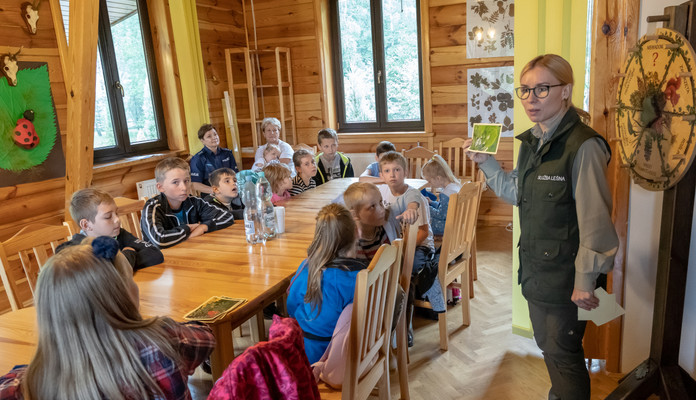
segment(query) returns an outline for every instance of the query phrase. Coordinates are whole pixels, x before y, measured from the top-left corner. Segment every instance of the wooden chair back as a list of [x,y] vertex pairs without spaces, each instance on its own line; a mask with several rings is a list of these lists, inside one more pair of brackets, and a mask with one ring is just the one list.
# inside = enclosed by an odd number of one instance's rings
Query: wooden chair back
[[116,197],[114,200],[118,208],[118,212],[121,223],[121,227],[129,232],[141,240],[143,240],[143,235],[140,226],[140,216],[146,200],[138,200],[122,197]]
[[428,149],[419,145],[415,147],[407,150],[402,150],[402,154],[407,160],[408,171],[407,178],[422,179],[422,166],[436,154],[436,152]]
[[389,368],[389,358],[391,329],[398,277],[400,271],[402,240],[397,240],[391,245],[382,245],[374,257],[368,269],[359,272],[357,276],[350,329],[346,371],[342,389],[342,400],[358,400],[367,399],[375,386],[378,385],[380,399],[390,399]]
[[454,138],[454,139],[439,142],[438,152],[445,160],[455,176],[463,181],[477,181],[478,180],[477,168],[476,163],[468,158],[462,148],[465,139],[461,138]]
[[300,149],[304,149],[307,150],[313,154],[316,155],[318,150],[316,145],[314,146],[310,146],[304,143],[299,143],[297,144],[292,146],[293,150],[296,151]]
[[[25,227],[8,240],[0,243],[0,274],[2,274],[2,281],[13,311],[24,307],[26,300],[33,297],[35,286],[39,271],[50,256],[54,254],[56,247],[61,243],[68,240],[70,233],[66,225],[53,225],[33,224]],[[27,287],[32,296],[26,296]]]

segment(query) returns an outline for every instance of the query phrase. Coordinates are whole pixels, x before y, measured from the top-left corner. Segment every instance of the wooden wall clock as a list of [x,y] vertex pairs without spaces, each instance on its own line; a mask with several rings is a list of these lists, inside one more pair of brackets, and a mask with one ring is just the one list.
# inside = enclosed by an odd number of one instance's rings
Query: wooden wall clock
[[617,110],[616,119],[620,153],[624,166],[630,169],[634,182],[646,189],[654,191],[664,190],[676,184],[690,167],[694,157],[696,113],[696,67],[694,50],[684,36],[672,30],[660,28],[654,34],[643,36],[635,48],[631,48],[622,72],[617,94]]

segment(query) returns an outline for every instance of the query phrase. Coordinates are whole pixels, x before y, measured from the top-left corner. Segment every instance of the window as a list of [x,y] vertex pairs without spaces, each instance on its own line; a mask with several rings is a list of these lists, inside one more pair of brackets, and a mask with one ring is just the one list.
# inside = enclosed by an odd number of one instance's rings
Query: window
[[339,132],[423,130],[423,122],[419,9],[417,0],[335,0],[331,3],[333,33],[335,84]]
[[[167,145],[159,88],[154,60],[154,54],[146,5],[145,0],[100,0],[99,11],[99,31],[96,74],[94,145],[94,161],[104,161],[147,152],[166,149]],[[67,37],[68,35],[68,0],[61,0],[61,6]]]

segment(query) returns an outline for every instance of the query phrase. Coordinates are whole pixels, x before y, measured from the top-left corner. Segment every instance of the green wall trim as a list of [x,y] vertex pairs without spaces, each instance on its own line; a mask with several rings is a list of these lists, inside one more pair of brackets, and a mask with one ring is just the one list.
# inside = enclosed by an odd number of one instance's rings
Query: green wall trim
[[527,328],[514,325],[512,325],[512,330],[513,334],[514,334],[532,339],[533,337],[533,330]]

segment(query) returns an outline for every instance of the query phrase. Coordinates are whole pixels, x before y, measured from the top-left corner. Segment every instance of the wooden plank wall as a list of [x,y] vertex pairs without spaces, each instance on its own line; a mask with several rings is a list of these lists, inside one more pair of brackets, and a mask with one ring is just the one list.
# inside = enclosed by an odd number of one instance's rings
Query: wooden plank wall
[[[244,23],[244,14],[242,0],[238,0],[222,2],[214,0],[197,0],[196,5],[202,54],[211,122],[217,129],[220,134],[221,144],[227,147],[224,132],[224,119],[221,101],[224,97],[224,91],[228,90],[228,84],[224,51],[227,48],[246,46],[246,35]],[[243,137],[250,142],[243,141],[243,146],[251,146],[251,137]]]
[[[429,7],[429,31],[431,83],[432,118],[435,148],[439,142],[467,135],[468,114],[467,75],[469,68],[478,68],[508,66],[513,66],[513,57],[470,59],[466,58],[466,45],[467,31],[466,26],[467,2],[462,0],[431,0],[427,3]],[[489,189],[483,193],[478,220],[485,225],[505,225],[512,221],[512,207],[496,197]],[[513,138],[502,138],[499,151],[496,157],[505,170],[513,170]]]
[[[320,44],[326,33],[321,29],[331,29],[322,23],[317,11],[326,12],[326,0],[253,0],[253,15],[252,10],[252,0],[245,0],[246,31],[250,47],[254,49],[254,37],[259,49],[268,49],[278,46],[291,48],[295,106],[298,141],[313,144],[316,140],[316,132],[330,123],[324,119],[330,112],[324,99],[331,97],[322,91],[323,80],[330,81],[328,66],[331,60],[323,59]],[[466,135],[468,118],[467,107],[467,69],[472,68],[507,66],[513,65],[512,57],[481,59],[466,59],[466,20],[467,4],[465,0],[431,0],[421,2],[421,7],[428,7],[429,27],[431,86],[423,88],[426,94],[430,94],[432,101],[432,122],[435,148],[440,141]],[[491,192],[486,192],[483,197],[480,215],[481,223],[505,225],[512,220],[512,207],[497,199]],[[504,137],[498,157],[504,169],[509,170],[513,169],[513,139]],[[264,90],[266,114],[272,116],[277,110],[277,90]],[[352,152],[373,152],[376,143],[354,144],[340,146],[342,150]],[[248,115],[248,100],[239,89],[236,97],[238,116]],[[275,81],[274,70],[269,66],[270,60],[261,58],[263,82]],[[251,143],[247,127],[240,123],[240,134],[242,143],[247,146]],[[210,97],[211,110],[219,105],[219,100]],[[203,1],[199,1],[199,20],[203,20],[201,13]],[[206,44],[202,44],[205,58],[214,54],[205,51]],[[211,85],[206,64],[206,73],[209,91]],[[236,63],[237,71],[241,69],[241,63]],[[205,35],[201,26],[201,41]],[[416,144],[411,144],[402,144],[409,147]]]
[[[251,0],[245,0],[246,23],[250,49],[255,47],[253,38],[257,37],[256,46],[260,49],[271,49],[275,47],[289,47],[291,53],[294,94],[296,130],[299,142],[311,144],[316,142],[316,133],[326,125],[323,119],[324,95],[322,91],[322,73],[317,36],[317,20],[315,12],[315,3],[321,0],[253,0],[253,11]],[[277,89],[264,90],[266,116],[277,116],[278,104]],[[269,62],[261,59],[263,83],[275,82],[275,70],[269,67]]]
[[[20,16],[19,3],[13,0],[0,0],[0,28],[3,33],[0,43],[0,49],[25,47],[19,57],[19,61],[43,61],[48,62],[52,93],[56,107],[58,122],[64,149],[67,135],[67,97],[50,7],[50,2],[42,2],[37,35],[29,35]],[[64,178],[11,186],[0,187],[0,240],[7,239],[23,227],[32,223],[59,223],[63,222],[64,192]],[[136,182],[152,178],[155,164],[160,158],[154,158],[135,165],[131,163],[121,166],[110,166],[94,169],[93,186],[102,188],[115,196],[136,197]]]

